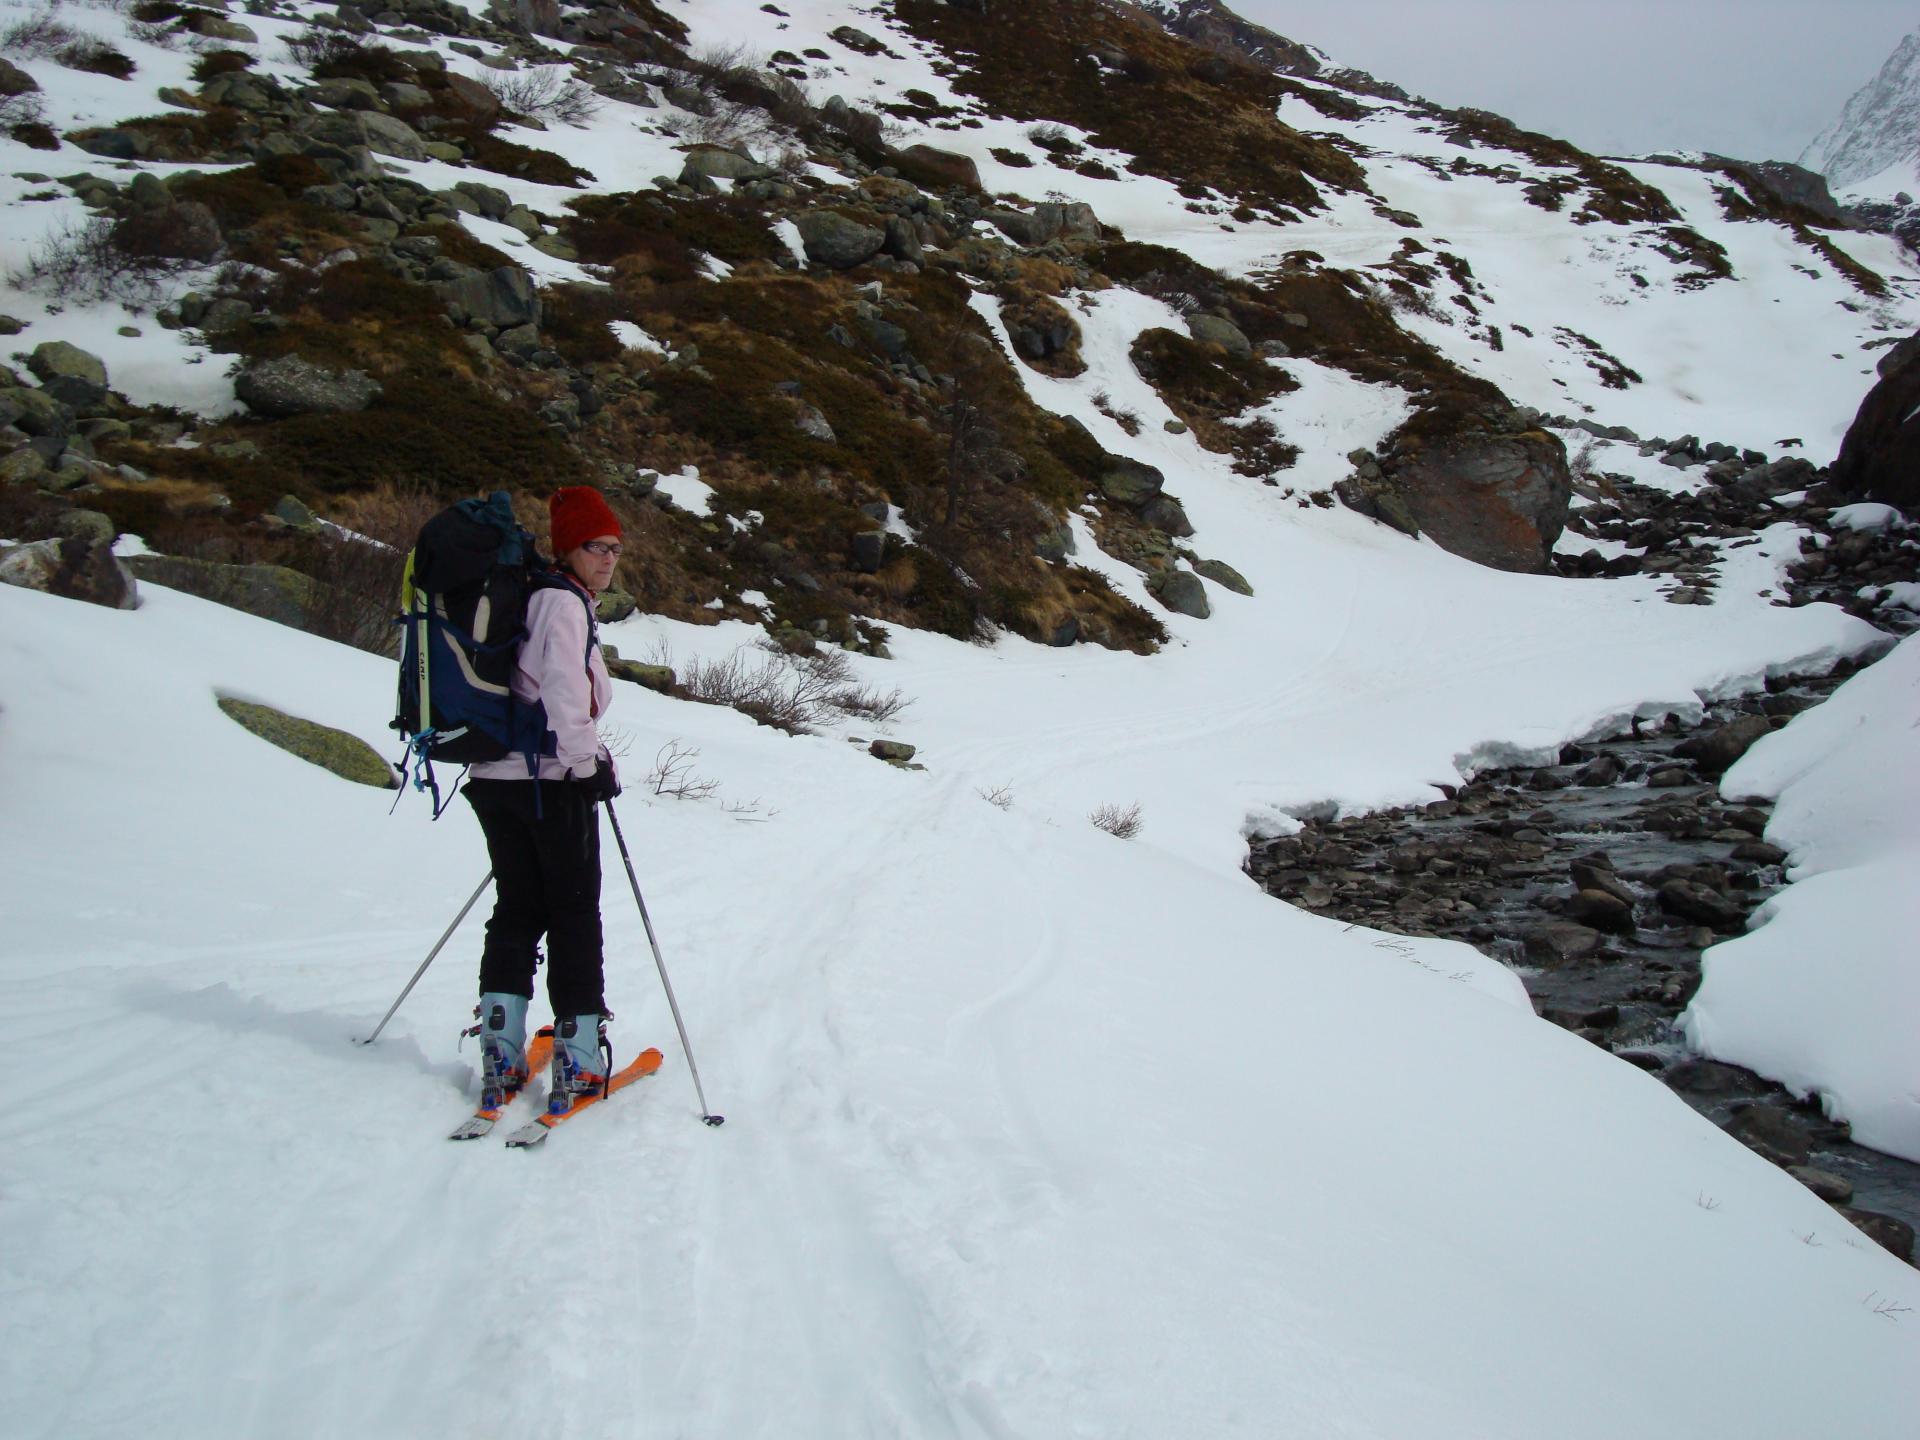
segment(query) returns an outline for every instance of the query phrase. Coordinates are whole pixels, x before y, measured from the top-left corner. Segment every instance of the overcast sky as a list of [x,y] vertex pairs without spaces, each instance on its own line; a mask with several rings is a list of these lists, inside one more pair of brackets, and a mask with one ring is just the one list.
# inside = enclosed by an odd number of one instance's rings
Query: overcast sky
[[1617,153],[1679,148],[1706,150],[1746,159],[1795,159],[1911,31],[1920,28],[1920,5],[1913,0],[1225,0],[1243,17],[1438,103],[1494,110],[1529,128],[1563,137],[1591,151]]

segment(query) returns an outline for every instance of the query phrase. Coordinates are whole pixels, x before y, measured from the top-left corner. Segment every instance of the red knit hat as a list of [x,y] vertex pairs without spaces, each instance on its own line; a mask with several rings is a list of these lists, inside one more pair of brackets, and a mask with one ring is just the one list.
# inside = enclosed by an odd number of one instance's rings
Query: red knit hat
[[551,541],[556,558],[563,557],[587,541],[604,536],[620,537],[623,533],[621,523],[598,490],[588,486],[563,487],[554,493],[549,503]]

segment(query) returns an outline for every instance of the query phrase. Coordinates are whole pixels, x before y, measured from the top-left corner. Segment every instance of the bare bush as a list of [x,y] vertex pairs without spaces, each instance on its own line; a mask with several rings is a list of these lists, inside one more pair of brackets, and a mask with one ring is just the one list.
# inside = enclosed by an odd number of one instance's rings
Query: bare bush
[[589,86],[574,81],[562,69],[551,67],[503,73],[491,73],[480,78],[480,82],[510,113],[543,121],[582,126],[599,112],[602,100]]
[[128,33],[132,38],[153,47],[170,51],[178,49],[183,37],[167,23],[134,20],[128,24]]
[[[696,660],[676,672],[682,689],[691,699],[731,707],[770,727],[797,735],[852,714],[882,720],[898,713],[910,702],[896,690],[882,694],[857,684],[850,659],[844,651],[828,648],[794,655],[766,641],[753,647],[744,647],[719,660]],[[656,663],[671,664],[656,652]]]
[[283,42],[291,58],[306,69],[313,70],[324,64],[345,60],[357,54],[364,47],[351,35],[341,30],[322,28],[310,28],[300,34],[285,38]]
[[318,580],[306,614],[306,627],[311,633],[376,654],[398,656],[399,628],[394,624],[407,550],[329,531],[305,540],[288,558],[289,566]]
[[1005,811],[1012,810],[1014,802],[1010,784],[1002,784],[995,787],[978,789],[977,793],[990,804],[996,808]]
[[44,58],[85,39],[83,35],[57,18],[58,4],[49,4],[9,26],[0,29],[0,53],[31,58]]
[[33,248],[24,267],[8,271],[8,281],[20,288],[42,291],[62,302],[115,300],[131,309],[149,308],[165,297],[170,280],[196,268],[196,262],[163,255],[132,253],[118,242],[115,222],[104,217],[93,217],[53,232]]
[[90,36],[81,36],[58,50],[53,58],[64,68],[122,79],[130,78],[137,68],[132,60],[114,47]]
[[676,737],[660,749],[644,781],[654,795],[696,801],[710,798],[719,788],[718,782],[699,776],[692,767],[700,754],[699,750],[686,748]]
[[46,114],[45,106],[41,95],[35,92],[28,92],[17,95],[0,96],[0,130],[10,131],[16,127],[45,124]]
[[1138,835],[1143,827],[1141,807],[1137,802],[1124,808],[1116,804],[1104,804],[1096,808],[1089,816],[1090,821],[1098,828],[1120,839],[1129,840]]

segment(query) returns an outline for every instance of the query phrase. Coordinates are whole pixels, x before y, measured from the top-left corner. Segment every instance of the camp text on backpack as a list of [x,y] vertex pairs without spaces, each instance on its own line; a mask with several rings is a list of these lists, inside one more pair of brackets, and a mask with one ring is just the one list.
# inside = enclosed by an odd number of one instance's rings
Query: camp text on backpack
[[470,499],[453,504],[425,523],[407,560],[401,590],[402,643],[396,715],[390,726],[409,742],[400,764],[403,777],[411,767],[414,788],[433,792],[435,818],[445,806],[431,768],[434,760],[463,765],[521,754],[533,772],[539,757],[556,751],[543,704],[516,701],[510,685],[525,634],[526,605],[534,590],[566,585],[552,565],[538,555],[532,535],[517,523],[507,492],[495,491],[486,500]]

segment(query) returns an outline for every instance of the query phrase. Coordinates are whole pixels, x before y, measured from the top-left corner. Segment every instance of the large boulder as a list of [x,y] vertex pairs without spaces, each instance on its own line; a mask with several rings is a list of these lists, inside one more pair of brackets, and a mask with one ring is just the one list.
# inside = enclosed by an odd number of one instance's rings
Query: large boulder
[[1161,494],[1164,488],[1164,475],[1155,467],[1120,456],[1108,455],[1106,468],[1100,479],[1100,488],[1106,498],[1116,503],[1138,508],[1146,506]]
[[103,362],[91,353],[64,341],[48,341],[37,346],[28,358],[27,367],[42,383],[47,392],[62,403],[77,406],[94,404],[105,397],[108,387],[108,371]]
[[524,268],[508,265],[486,272],[476,272],[439,283],[435,287],[456,323],[506,330],[529,324],[538,325],[542,317],[541,302],[531,276]]
[[696,144],[688,149],[679,182],[687,185],[695,175],[741,182],[774,178],[780,172],[763,164],[744,151],[733,147],[711,144]]
[[132,609],[138,605],[136,580],[112,551],[111,540],[77,537],[37,542],[0,551],[0,583],[113,608]]
[[1920,510],[1920,362],[1919,334],[1895,347],[1880,363],[1880,379],[1867,394],[1843,440],[1829,475],[1832,486],[1850,497],[1894,505],[1910,513]]
[[399,789],[400,780],[391,766],[363,740],[347,732],[287,714],[267,706],[222,696],[218,701],[220,710],[248,731],[283,750],[344,779],[382,789]]
[[1421,531],[1450,552],[1496,569],[1543,574],[1564,525],[1573,491],[1564,444],[1556,437],[1539,430],[1510,434],[1461,429],[1455,433],[1401,439],[1391,464],[1384,467],[1384,499],[1398,503]]
[[851,269],[870,259],[881,251],[887,238],[885,230],[862,224],[835,211],[815,210],[796,216],[794,222],[800,233],[805,252],[809,261],[837,270]]
[[1206,313],[1196,313],[1186,317],[1190,334],[1198,343],[1218,345],[1237,358],[1250,359],[1254,353],[1251,342],[1244,332],[1227,319]]
[[1187,570],[1168,570],[1159,572],[1147,580],[1149,592],[1171,611],[1199,619],[1208,619],[1211,613],[1205,583],[1194,572]]
[[360,370],[334,371],[294,355],[247,363],[235,378],[235,395],[255,413],[280,418],[312,413],[352,412],[363,410],[383,392],[380,384]]
[[977,164],[971,157],[917,143],[899,152],[895,159],[895,165],[901,176],[926,189],[964,189],[978,192],[982,187]]

